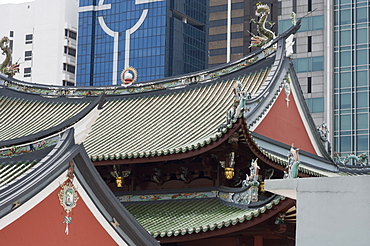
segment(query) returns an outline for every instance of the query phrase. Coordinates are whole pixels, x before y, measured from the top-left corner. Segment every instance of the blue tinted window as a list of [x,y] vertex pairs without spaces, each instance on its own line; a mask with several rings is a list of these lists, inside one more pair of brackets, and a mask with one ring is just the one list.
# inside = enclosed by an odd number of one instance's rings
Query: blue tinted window
[[[368,145],[369,139],[367,135],[358,135],[357,138],[357,151],[367,151],[368,149]],[[367,118],[366,121],[367,123]]]
[[356,61],[357,65],[364,65],[368,63],[368,50],[357,50],[356,53]]
[[357,107],[359,108],[363,107],[367,107],[369,106],[368,93],[369,92],[357,92],[356,96],[357,98]]
[[364,71],[357,71],[356,75],[357,77],[357,86],[367,86],[368,84],[368,73],[365,69]]
[[308,107],[311,113],[319,113],[324,112],[324,98],[322,97],[318,98],[307,98],[306,101]]
[[357,29],[356,32],[356,42],[357,44],[366,43],[368,42],[367,33],[367,28],[365,29]]
[[341,88],[346,87],[350,87],[352,85],[351,80],[351,73],[347,72],[344,72],[340,73],[340,86]]
[[345,9],[347,10],[341,10],[340,13],[340,24],[344,25],[345,24],[350,24],[351,22],[351,14],[350,9]]
[[366,22],[368,21],[367,16],[367,8],[357,8],[356,11],[356,21],[357,23]]
[[351,52],[349,51],[344,51],[340,53],[340,65],[343,66],[350,66],[351,64]]
[[342,109],[351,108],[351,94],[347,94],[349,93],[345,94],[341,94],[340,97],[340,108]]
[[340,137],[340,152],[347,152],[351,150],[351,137],[349,136],[342,136],[344,137]]
[[351,43],[351,31],[349,30],[344,30],[346,31],[341,31],[340,34],[340,45],[350,45]]

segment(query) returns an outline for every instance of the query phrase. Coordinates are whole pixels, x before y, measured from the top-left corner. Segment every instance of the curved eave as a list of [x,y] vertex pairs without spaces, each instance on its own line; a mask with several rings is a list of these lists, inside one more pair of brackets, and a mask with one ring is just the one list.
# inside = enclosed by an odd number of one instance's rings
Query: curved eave
[[[244,118],[243,120],[242,127],[243,134],[248,146],[253,153],[261,160],[272,167],[282,171],[287,171],[288,163],[287,159],[277,155],[273,154],[268,151],[264,149],[256,143],[253,137],[250,133]],[[313,177],[332,176],[336,176],[335,172],[331,172],[322,170],[303,163],[299,167],[299,175],[297,176],[304,177]],[[289,150],[287,148],[287,153]]]
[[[287,210],[295,204],[296,201],[279,196],[266,204],[258,208],[241,211],[232,218],[230,216],[220,217],[219,220],[210,222],[208,219],[206,223],[201,222],[199,218],[194,220],[184,228],[173,228],[161,231],[150,231],[150,234],[161,243],[165,243],[189,241],[219,236],[243,230],[255,226],[277,215],[279,212]],[[138,219],[139,223],[146,223]],[[188,221],[184,221],[185,225]],[[198,201],[201,203],[204,201]]]
[[169,150],[165,150],[160,152],[137,153],[130,156],[114,155],[106,155],[99,158],[90,157],[94,162],[95,166],[107,165],[122,164],[132,164],[141,163],[156,162],[174,160],[189,158],[206,152],[218,146],[227,140],[236,131],[240,128],[242,121],[241,117],[229,125],[220,132],[219,132],[205,140],[201,142],[194,144],[194,147],[187,147]]
[[297,98],[296,103],[301,118],[305,125],[307,130],[308,135],[313,144],[314,147],[318,154],[323,157],[327,160],[332,161],[331,157],[326,150],[321,140],[317,129],[308,108],[304,98],[301,92],[300,86],[292,63],[289,58],[282,56],[281,55],[280,59],[276,59],[277,66],[280,66],[279,73],[276,73],[273,78],[268,89],[268,93],[266,93],[264,98],[262,98],[258,104],[251,112],[246,115],[248,122],[248,128],[252,130],[256,129],[273,106],[275,102],[279,96],[282,92],[283,88],[283,80],[288,73],[292,79],[292,85],[291,87],[294,92],[294,98]]
[[39,131],[36,133],[16,138],[2,141],[0,141],[0,147],[4,147],[18,145],[37,140],[38,139],[44,138],[53,134],[60,132],[65,129],[69,127],[80,120],[84,117],[96,107],[101,107],[104,101],[105,95],[106,94],[101,94],[87,106],[78,113],[70,118],[55,126],[50,128]]
[[[136,221],[132,216],[117,200],[94,167],[87,155],[82,145],[76,145],[74,142],[74,133],[72,129],[65,132],[56,146],[38,163],[29,171],[21,175],[8,184],[0,187],[0,220],[4,220],[4,224],[0,224],[5,227],[22,215],[20,211],[24,214],[31,210],[41,202],[43,198],[47,197],[67,179],[67,170],[70,166],[70,162],[74,163],[74,178],[79,187],[77,189],[84,202],[88,207],[95,218],[108,234],[118,242],[126,242],[130,245],[159,245],[157,241],[150,236]],[[52,209],[62,209],[57,201]],[[85,235],[89,233],[87,228],[81,228]],[[119,222],[113,226],[113,221]],[[40,198],[40,200],[34,198],[36,197]],[[61,231],[64,237],[66,235]]]
[[316,146],[318,146],[320,155],[324,157],[328,161],[332,162],[332,159],[322,143],[319,133],[313,119],[303,95],[301,92],[302,91],[299,83],[296,74],[293,63],[290,63],[289,69],[289,73],[292,78],[295,87],[299,87],[296,90],[300,92],[295,93],[299,102],[300,107],[302,108],[303,118],[306,119],[307,124],[312,137],[314,142],[316,143]]
[[83,87],[73,87],[63,86],[45,85],[30,83],[22,81],[0,74],[0,79],[8,82],[12,84],[10,87],[14,90],[53,97],[68,96],[84,97],[85,96],[95,96],[104,92],[108,95],[120,95],[139,94],[151,91],[158,91],[166,89],[171,89],[188,86],[193,84],[209,82],[225,75],[230,74],[252,64],[256,61],[264,59],[266,50],[275,45],[280,41],[297,32],[300,27],[301,20],[298,20],[296,25],[291,27],[287,31],[280,35],[267,46],[253,52],[247,56],[234,61],[207,69],[179,76],[175,76],[131,85],[127,87],[123,86],[105,86]]

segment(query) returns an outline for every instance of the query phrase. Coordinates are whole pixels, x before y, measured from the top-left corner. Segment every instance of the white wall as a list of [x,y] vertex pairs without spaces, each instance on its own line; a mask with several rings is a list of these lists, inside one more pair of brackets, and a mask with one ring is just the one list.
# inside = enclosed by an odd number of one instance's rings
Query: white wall
[[297,218],[296,245],[301,246],[323,245],[328,246],[365,246],[370,245],[370,176],[365,175],[361,176],[353,176],[322,178],[303,178],[291,180],[266,180],[264,189],[280,194],[293,197],[296,196],[297,202]]
[[[63,71],[63,63],[66,62],[75,66],[76,59],[70,56],[64,54],[64,46],[68,44],[70,47],[77,48],[76,40],[68,41],[65,37],[65,27],[77,32],[78,14],[78,0],[35,0],[34,2],[0,5],[0,11],[3,17],[3,22],[0,28],[0,36],[9,36],[10,31],[14,31],[13,44],[13,63],[19,59],[21,71],[15,78],[29,82],[47,84],[62,85],[63,80],[75,81],[75,77],[73,74]],[[24,52],[32,49],[32,61],[25,61]],[[33,40],[32,44],[25,44],[25,35],[33,33]],[[31,77],[25,77],[23,72],[26,67],[32,67]],[[0,56],[0,63],[2,61]]]

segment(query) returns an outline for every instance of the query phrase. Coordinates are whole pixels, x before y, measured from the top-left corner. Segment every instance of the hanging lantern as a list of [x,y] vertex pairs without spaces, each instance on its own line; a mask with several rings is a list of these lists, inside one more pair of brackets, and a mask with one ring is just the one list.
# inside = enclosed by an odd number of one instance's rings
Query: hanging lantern
[[229,180],[233,178],[234,176],[234,172],[235,158],[235,154],[236,153],[232,152],[229,154],[229,158],[228,167],[226,167],[226,162],[224,161],[220,161],[221,166],[224,168],[224,174],[226,178],[227,179]]
[[113,172],[112,170],[111,174],[116,180],[116,186],[119,188],[123,187],[124,178],[128,177],[130,175],[131,171],[131,170],[122,171],[122,172],[118,169],[120,169],[119,166],[115,165],[113,165]]

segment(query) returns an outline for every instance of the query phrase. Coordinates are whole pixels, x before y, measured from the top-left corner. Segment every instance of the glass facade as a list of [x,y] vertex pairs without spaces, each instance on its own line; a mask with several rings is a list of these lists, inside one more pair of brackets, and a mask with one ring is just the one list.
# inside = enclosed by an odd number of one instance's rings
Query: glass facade
[[206,44],[206,27],[207,9],[206,0],[183,1],[155,0],[136,0],[105,1],[101,5],[98,1],[80,0],[77,67],[76,84],[81,86],[121,84],[120,77],[122,70],[129,66],[134,67],[138,74],[138,82],[151,80],[194,71],[206,68],[207,61]]
[[335,0],[334,11],[335,20],[334,21],[334,150],[343,154],[354,154],[358,155],[365,152],[369,153],[369,39],[369,1],[357,0]]

